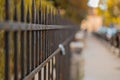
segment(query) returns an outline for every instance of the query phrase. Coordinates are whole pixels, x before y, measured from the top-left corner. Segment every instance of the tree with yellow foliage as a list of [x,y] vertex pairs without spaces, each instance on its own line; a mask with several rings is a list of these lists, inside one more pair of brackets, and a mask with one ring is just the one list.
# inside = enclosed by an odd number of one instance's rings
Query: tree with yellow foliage
[[[101,12],[103,15],[104,21],[103,21],[105,25],[109,26],[111,23],[118,24],[120,24],[120,7],[119,3],[120,5],[120,0],[114,0],[110,1],[112,0],[107,0],[105,4],[107,5],[107,9],[104,11],[105,10],[100,10],[100,8],[98,9],[100,14]],[[102,0],[100,0],[100,2],[104,1]],[[99,3],[101,4],[103,3]]]

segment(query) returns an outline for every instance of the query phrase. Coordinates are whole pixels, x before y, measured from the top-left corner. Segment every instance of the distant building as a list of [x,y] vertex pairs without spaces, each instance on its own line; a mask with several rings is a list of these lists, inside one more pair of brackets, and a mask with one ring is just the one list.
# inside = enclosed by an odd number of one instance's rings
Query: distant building
[[98,30],[102,25],[102,16],[98,16],[97,13],[97,9],[95,8],[90,8],[88,11],[88,15],[85,20],[82,21],[81,26],[82,29],[86,29],[91,32],[94,32]]

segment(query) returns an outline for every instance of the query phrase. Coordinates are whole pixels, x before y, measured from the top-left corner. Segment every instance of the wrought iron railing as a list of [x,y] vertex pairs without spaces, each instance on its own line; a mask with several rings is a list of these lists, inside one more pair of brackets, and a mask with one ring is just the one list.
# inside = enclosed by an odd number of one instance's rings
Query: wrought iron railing
[[[2,0],[4,5],[0,6],[1,7],[0,11],[2,11],[0,17],[0,46],[1,44],[0,51],[0,55],[2,56],[0,60],[1,63],[0,68],[1,66],[0,75],[1,79],[0,80],[70,80],[70,55],[69,44],[73,37],[78,27],[71,22],[62,18],[59,13],[59,11],[52,8],[44,3],[42,3],[42,0]],[[44,4],[44,6],[41,5]]]

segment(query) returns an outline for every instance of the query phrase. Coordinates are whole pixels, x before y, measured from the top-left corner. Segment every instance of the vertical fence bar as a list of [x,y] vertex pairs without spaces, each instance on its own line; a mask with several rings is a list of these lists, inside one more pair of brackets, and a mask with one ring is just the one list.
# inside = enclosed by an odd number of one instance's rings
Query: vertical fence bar
[[35,19],[35,0],[32,0],[32,22],[34,25]]
[[56,57],[56,62],[57,66],[56,64],[57,69],[56,73],[57,77],[56,75],[57,79],[55,80],[60,80],[60,74],[61,76],[60,69],[60,57],[59,53]]
[[51,60],[52,67],[51,78],[51,80],[53,80],[53,68],[54,70],[53,66],[54,68],[53,62],[53,58],[51,59],[52,61]]
[[10,51],[9,53],[10,50],[9,45],[10,41],[9,43],[10,39],[9,38],[9,32],[5,32],[4,34],[5,40],[4,39],[5,43],[4,41],[5,47],[5,80],[10,80]]
[[[36,67],[36,30],[34,30],[34,44],[33,45],[34,49],[33,47],[34,52],[33,55],[34,63],[34,67],[33,71]],[[34,16],[34,24],[35,22],[35,17],[36,13]],[[34,77],[33,77],[33,80],[36,78]]]
[[[51,30],[51,51],[50,56],[53,52],[53,32]],[[50,74],[51,80],[53,80],[53,75],[52,77],[53,73],[53,69],[52,60],[51,58],[51,76]],[[51,10],[51,25],[52,23],[52,8]]]
[[41,7],[39,7],[39,24],[41,24],[41,19],[42,21],[41,17],[41,13],[42,15],[41,11]]
[[14,21],[17,21],[17,1],[15,0],[14,3]]
[[40,56],[39,55],[40,51],[39,46],[40,43],[39,38],[39,29],[37,32],[37,66],[39,66],[40,57],[39,59]]
[[[43,43],[44,47],[43,53],[44,57],[44,60],[46,60],[46,30],[44,30],[44,45]],[[46,64],[44,67],[44,80],[46,80]],[[46,15],[45,13],[44,15]],[[45,24],[46,24],[46,23],[45,22]]]
[[[39,29],[39,65],[40,65],[42,60],[41,57],[42,57],[41,52],[41,43],[42,45],[41,40],[42,42],[41,37],[41,31]],[[41,71],[40,69],[39,74],[38,80],[41,80]]]
[[35,49],[35,65],[37,68],[38,64],[38,35],[37,31],[35,31],[36,33],[35,32],[36,36],[35,34],[36,38],[35,43],[36,41],[35,45],[36,43],[35,47],[36,51]]
[[55,24],[55,20],[54,9],[52,10],[53,18],[53,26]]
[[36,9],[36,24],[39,24],[39,9],[40,8]]
[[26,44],[27,48],[26,46],[27,53],[26,51],[27,56],[26,54],[27,58],[27,74],[31,73],[30,72],[30,31],[27,31],[26,38],[27,36],[27,46]]
[[48,23],[47,20],[48,22],[47,15],[48,15],[47,6],[45,8],[45,25],[49,24]]
[[50,21],[52,25],[53,23],[53,19],[52,8],[50,8],[51,20]]
[[[24,52],[25,50],[24,55],[24,64],[25,68],[24,66],[25,72],[24,70],[25,74],[26,77],[27,73],[27,64],[28,66],[27,61],[27,31],[25,29],[24,34],[24,42],[25,40],[24,45],[25,46],[24,49],[25,47]],[[26,23],[26,18],[25,21]]]
[[21,22],[24,22],[24,0],[21,0]]
[[34,31],[32,31],[32,42],[31,40],[32,44],[31,51],[32,49],[31,53],[32,51],[31,55],[31,58],[32,70],[34,70]]
[[31,22],[30,21],[30,13],[29,8],[28,6],[27,17],[27,23]]
[[[49,48],[48,50],[49,45],[48,40],[48,30],[46,30],[46,51],[47,55],[46,55],[48,59],[49,54],[48,56],[49,51],[48,53]],[[48,70],[49,66],[48,68],[49,64],[48,66],[49,62],[48,61],[47,66],[47,74],[46,72],[47,76],[47,80],[48,80]],[[48,15],[47,18],[48,20]],[[48,22],[47,23],[48,25]]]
[[36,29],[34,32],[34,70],[36,67]]
[[[39,48],[40,44],[39,46],[40,43],[39,38],[40,40],[39,36],[40,38],[39,33],[39,29],[37,32],[37,66],[39,66],[40,56],[40,48],[39,50],[40,46]],[[39,72],[41,71],[37,72],[38,74],[38,80],[39,80]]]
[[5,0],[5,9],[6,13],[5,11],[5,18],[7,22],[10,18],[10,4],[11,0]]
[[46,24],[47,26],[49,22],[47,21],[49,21],[48,16],[49,12],[48,14],[48,5],[46,8]]
[[37,24],[37,20],[36,22],[37,18],[37,11],[36,4],[36,0],[34,0],[34,24]]
[[[32,67],[31,65],[32,69],[31,70],[33,71],[35,67],[35,31],[32,31],[32,38],[31,36],[32,39],[31,44],[32,42],[31,46],[32,44],[31,51],[31,63]],[[34,77],[31,79],[34,80]]]
[[[44,47],[43,44],[44,42],[43,41],[44,35],[42,29],[41,31],[41,50],[40,48],[41,52],[41,64],[44,60],[44,55],[43,51]],[[42,74],[43,70],[43,67],[41,70],[41,80],[42,80],[43,76],[42,78],[43,74],[42,76],[43,72]]]
[[[48,37],[47,41],[48,39],[48,58],[50,55],[50,50],[51,46],[50,48],[50,42],[49,38],[51,37],[50,34],[51,36],[49,29],[47,33],[47,39]],[[48,63],[48,80],[50,80],[50,60]]]
[[42,24],[42,0],[40,0],[40,24]]
[[29,55],[30,58],[30,62],[29,60],[30,64],[30,73],[32,70],[32,56],[31,58],[32,54],[32,31],[30,29],[29,33],[30,37],[29,36],[30,42],[29,41],[30,47],[29,46],[30,54],[29,52],[30,57]]
[[15,30],[14,35],[14,80],[18,80],[18,35],[16,34],[18,34]]
[[21,45],[21,79],[23,79],[25,75],[25,74],[24,70],[25,72],[24,67],[24,31],[22,31],[20,35],[21,37],[20,43]]

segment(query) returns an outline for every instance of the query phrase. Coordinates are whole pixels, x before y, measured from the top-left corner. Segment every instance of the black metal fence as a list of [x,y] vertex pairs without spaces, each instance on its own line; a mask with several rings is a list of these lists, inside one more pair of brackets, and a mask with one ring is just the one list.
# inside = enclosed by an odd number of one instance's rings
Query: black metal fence
[[[0,55],[2,55],[2,58],[0,59],[1,65],[0,75],[1,79],[0,80],[70,80],[70,59],[69,44],[77,30],[77,26],[73,24],[69,21],[64,19],[60,16],[59,11],[54,9],[51,7],[47,5],[42,6],[42,0],[3,0],[3,5],[0,6],[1,7],[3,7],[0,11],[2,11],[0,17],[0,39],[1,37],[0,44]],[[65,48],[65,55],[62,55],[61,49],[58,44],[62,44]]]

